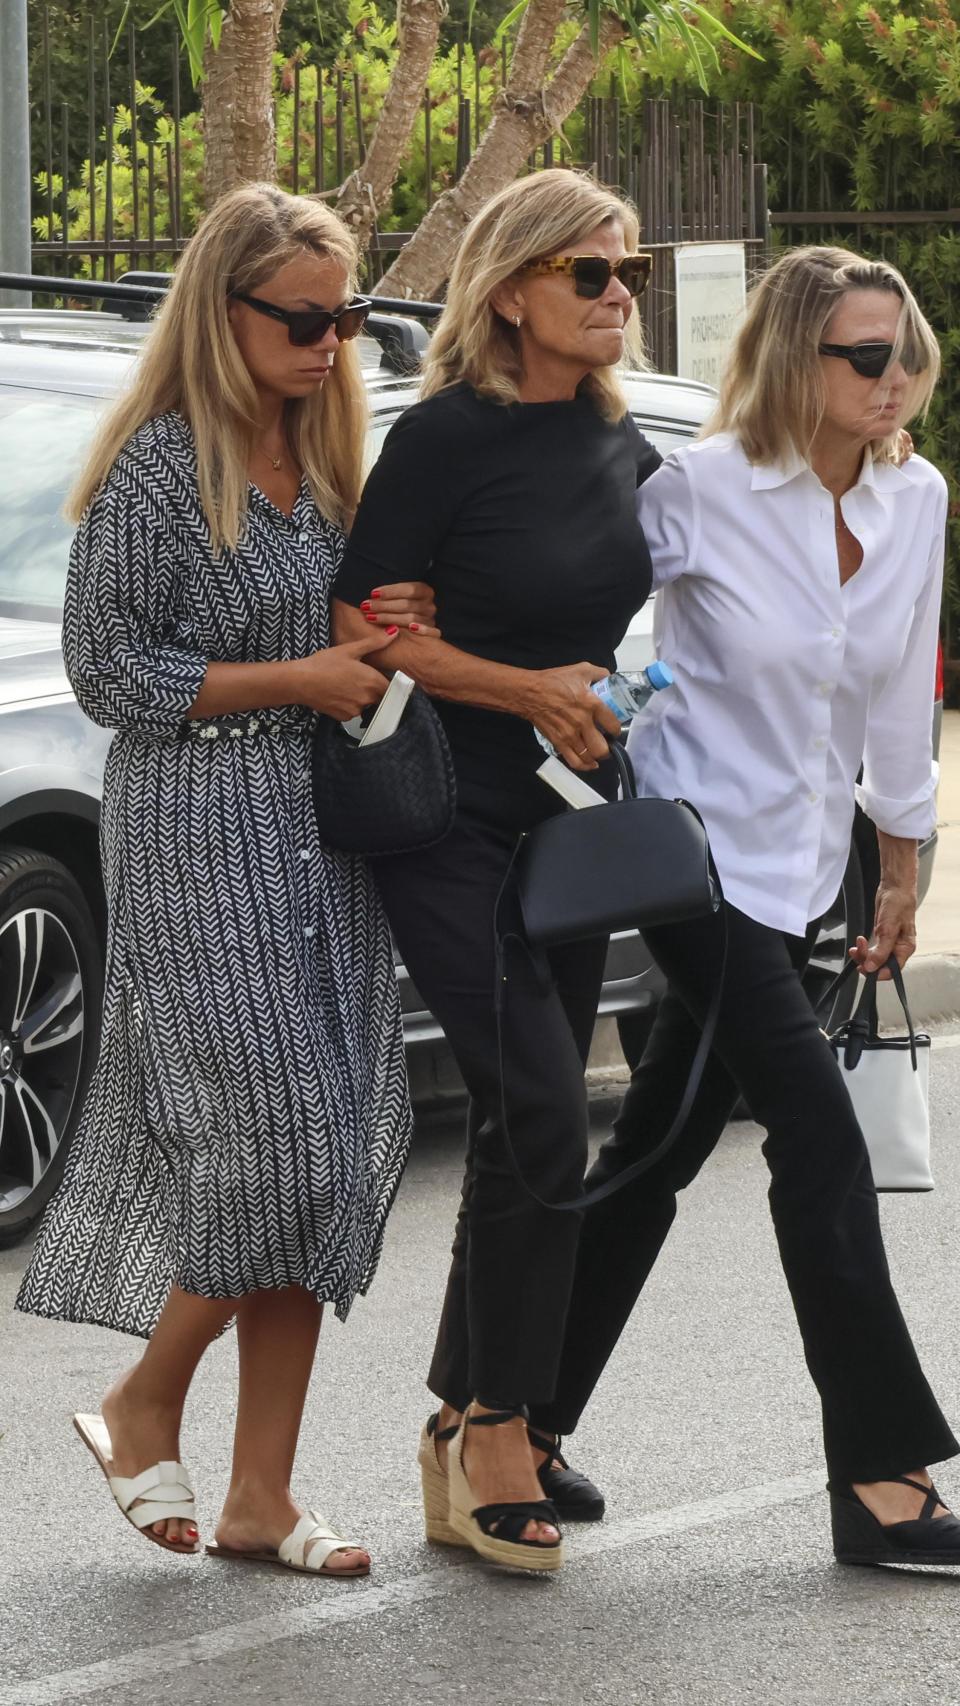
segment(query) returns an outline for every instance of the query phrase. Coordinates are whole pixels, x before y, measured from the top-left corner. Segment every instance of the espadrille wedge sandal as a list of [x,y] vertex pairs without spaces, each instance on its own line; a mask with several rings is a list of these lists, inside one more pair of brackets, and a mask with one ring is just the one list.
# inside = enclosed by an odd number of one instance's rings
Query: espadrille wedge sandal
[[436,1443],[451,1441],[460,1429],[458,1423],[443,1429],[438,1428],[439,1414],[435,1413],[429,1417],[421,1433],[418,1452],[423,1496],[425,1531],[428,1542],[460,1546],[468,1544],[451,1525],[449,1519],[449,1477],[436,1458]]
[[514,1501],[477,1506],[463,1464],[463,1451],[467,1425],[497,1425],[511,1421],[518,1416],[528,1419],[524,1408],[512,1408],[474,1415],[467,1412],[450,1447],[449,1456],[449,1524],[456,1534],[486,1561],[505,1567],[537,1572],[558,1570],[564,1562],[563,1540],[548,1542],[520,1538],[530,1521],[560,1526],[556,1507],[548,1500],[524,1502]]
[[926,1495],[919,1518],[885,1525],[866,1507],[849,1484],[829,1483],[834,1550],[838,1562],[857,1565],[918,1565],[952,1567],[960,1566],[960,1522],[952,1513],[936,1518],[933,1513],[938,1508],[950,1512],[933,1485],[928,1486],[907,1476],[890,1476],[889,1480],[914,1488]]
[[605,1497],[588,1477],[568,1464],[560,1449],[561,1443],[560,1437],[546,1435],[528,1425],[528,1437],[534,1448],[548,1454],[537,1472],[544,1494],[554,1505],[563,1521],[589,1522],[602,1520],[605,1512]]

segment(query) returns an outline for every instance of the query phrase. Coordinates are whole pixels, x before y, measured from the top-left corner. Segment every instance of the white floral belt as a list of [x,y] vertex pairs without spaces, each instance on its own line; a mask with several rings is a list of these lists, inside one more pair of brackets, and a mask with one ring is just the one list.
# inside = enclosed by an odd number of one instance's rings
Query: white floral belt
[[315,716],[308,711],[290,714],[257,711],[225,714],[217,717],[187,719],[181,726],[180,733],[181,739],[200,744],[221,740],[233,740],[270,737],[280,734],[305,734],[311,732]]

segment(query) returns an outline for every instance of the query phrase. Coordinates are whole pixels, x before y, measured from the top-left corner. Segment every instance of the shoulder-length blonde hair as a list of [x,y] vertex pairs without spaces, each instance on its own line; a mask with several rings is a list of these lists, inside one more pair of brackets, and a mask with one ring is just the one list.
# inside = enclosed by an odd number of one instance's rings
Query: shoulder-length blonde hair
[[[938,342],[901,274],[886,262],[870,260],[842,248],[810,246],[787,251],[763,276],[750,294],[744,319],[729,356],[721,382],[718,406],[701,431],[701,438],[725,431],[737,435],[750,462],[771,464],[785,461],[792,454],[807,458],[825,409],[825,391],[818,347],[841,300],[850,290],[890,290],[901,302],[895,352],[917,368],[908,393],[909,418],[926,411],[941,368]],[[877,462],[896,459],[897,433],[880,436],[871,444]]]
[[[451,272],[444,311],[437,324],[425,362],[421,395],[425,397],[464,381],[481,395],[506,404],[518,401],[522,369],[519,331],[496,311],[491,300],[497,288],[527,262],[550,256],[585,238],[600,225],[614,221],[623,225],[626,251],[636,250],[640,230],[634,209],[618,195],[601,187],[589,175],[565,169],[547,169],[518,180],[491,198],[468,226]],[[612,367],[588,373],[579,389],[591,395],[605,418],[619,420],[628,406]],[[635,311],[627,320],[627,348],[634,366],[645,366],[639,317]]]
[[[144,423],[171,410],[179,411],[189,424],[196,447],[198,486],[214,549],[235,548],[246,518],[249,462],[257,432],[257,395],[227,319],[230,292],[253,293],[288,262],[306,252],[337,262],[346,271],[348,293],[355,288],[357,253],[352,236],[331,209],[309,196],[292,196],[269,184],[248,184],[225,196],[206,216],[182,257],[135,367],[133,383],[108,411],[67,505],[70,518],[78,521],[102,486],[122,448]],[[286,404],[286,434],[304,469],[318,507],[335,525],[349,527],[359,499],[366,415],[365,393],[354,343],[340,345],[333,370],[321,389]]]

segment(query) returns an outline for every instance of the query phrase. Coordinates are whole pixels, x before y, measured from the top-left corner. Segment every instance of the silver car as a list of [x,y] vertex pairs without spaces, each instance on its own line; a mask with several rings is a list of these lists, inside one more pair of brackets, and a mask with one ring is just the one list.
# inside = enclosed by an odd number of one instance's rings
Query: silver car
[[[97,840],[101,779],[110,734],[85,719],[73,699],[60,654],[60,616],[71,528],[61,515],[64,496],[86,450],[99,410],[129,377],[145,328],[109,313],[42,310],[0,312],[0,1243],[22,1236],[42,1209],[57,1181],[97,1052],[105,919]],[[625,375],[630,407],[641,429],[663,453],[694,436],[713,404],[709,387],[660,375]],[[640,1047],[659,994],[659,981],[636,932],[623,932],[611,941],[600,1013],[619,1019],[628,1056]],[[441,1033],[400,965],[399,974],[412,1085],[420,1101],[463,1093]],[[826,925],[811,974],[812,985],[840,967],[849,941],[866,926],[864,892],[873,890],[870,826],[858,826],[844,887]],[[362,355],[371,408],[370,457],[375,457],[390,426],[416,396],[416,383],[385,366],[381,345],[365,340]],[[618,654],[622,667],[639,668],[652,658],[652,606],[637,614]],[[926,881],[933,847],[923,857]]]

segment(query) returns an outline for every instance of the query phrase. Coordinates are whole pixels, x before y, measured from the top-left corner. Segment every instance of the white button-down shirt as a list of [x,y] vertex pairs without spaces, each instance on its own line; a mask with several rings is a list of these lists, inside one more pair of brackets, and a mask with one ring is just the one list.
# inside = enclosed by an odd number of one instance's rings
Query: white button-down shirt
[[674,452],[638,491],[638,511],[650,547],[658,599],[656,633],[659,653],[674,671],[675,685],[655,697],[633,727],[628,744],[642,794],[686,798],[699,809],[706,823],[727,900],[756,921],[799,935],[833,903],[847,862],[855,796],[880,829],[896,837],[923,839],[934,828],[936,771],[932,758],[932,726],[947,496],[944,479],[930,463],[914,455],[900,469],[865,457],[860,479],[840,500],[844,519],[864,549],[862,567],[841,587],[833,500],[809,465],[799,458],[785,466],[750,465],[736,438],[720,434]]

